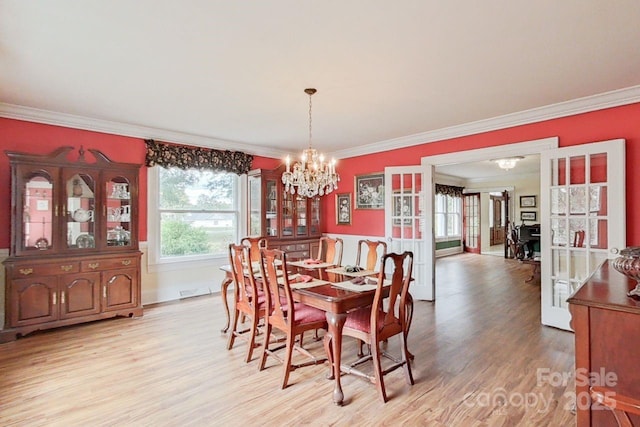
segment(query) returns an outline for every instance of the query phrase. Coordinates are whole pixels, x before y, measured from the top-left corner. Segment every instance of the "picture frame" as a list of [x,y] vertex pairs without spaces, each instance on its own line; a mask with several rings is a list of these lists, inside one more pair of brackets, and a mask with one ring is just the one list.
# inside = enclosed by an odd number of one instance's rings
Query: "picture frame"
[[520,196],[520,207],[523,208],[531,208],[536,207],[536,196],[534,195],[529,195],[525,196]]
[[355,209],[384,209],[384,173],[375,173],[373,174],[355,176],[354,190],[355,198]]
[[39,211],[48,211],[49,209],[49,201],[46,199],[42,200],[37,200],[36,203],[36,210]]
[[521,211],[520,213],[520,217],[521,221],[536,221],[537,219],[537,212],[533,211]]
[[[405,189],[403,193],[399,191],[394,191],[392,204],[393,208],[393,225],[401,225],[401,222],[406,225],[411,224],[413,215],[413,205],[412,201],[413,197],[410,189]],[[405,218],[400,218],[401,215]]]
[[351,225],[352,217],[352,210],[351,193],[341,193],[336,195],[335,203],[336,207],[336,225]]

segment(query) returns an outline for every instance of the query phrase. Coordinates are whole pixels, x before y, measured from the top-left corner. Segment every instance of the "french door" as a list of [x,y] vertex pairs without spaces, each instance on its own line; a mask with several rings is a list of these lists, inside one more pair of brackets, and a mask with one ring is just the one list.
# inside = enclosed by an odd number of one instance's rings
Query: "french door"
[[[405,251],[412,251],[414,255],[413,276],[414,280],[411,285],[411,293],[414,298],[432,300],[434,299],[434,289],[432,281],[427,283],[425,276],[427,263],[433,263],[432,251],[427,252],[424,239],[425,219],[432,216],[433,210],[433,203],[428,203],[424,196],[424,180],[421,166],[407,166],[403,167],[385,167],[385,234],[387,242],[387,252],[401,253]],[[427,211],[427,205],[431,206],[431,211]]]
[[463,195],[463,239],[464,251],[467,252],[479,254],[481,241],[480,238],[480,193],[472,193]]
[[548,150],[541,153],[541,308],[542,324],[568,330],[570,319],[566,300],[607,258],[615,258],[619,250],[625,247],[626,238],[625,217],[625,167],[624,140],[609,141]]

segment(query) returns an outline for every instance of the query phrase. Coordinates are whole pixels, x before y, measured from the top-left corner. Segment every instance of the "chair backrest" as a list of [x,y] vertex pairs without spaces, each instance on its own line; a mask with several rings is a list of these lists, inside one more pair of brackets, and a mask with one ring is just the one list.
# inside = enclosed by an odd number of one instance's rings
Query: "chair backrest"
[[621,395],[613,390],[605,387],[593,386],[590,389],[591,398],[595,401],[611,410],[619,426],[624,427],[634,427],[628,414],[640,415],[640,400],[623,395]]
[[229,244],[229,258],[231,266],[233,279],[235,284],[234,289],[236,301],[242,301],[250,304],[257,301],[257,287],[254,275],[252,269],[248,266],[249,262],[249,248],[243,245]]
[[[356,260],[355,266],[363,267],[367,270],[371,270],[376,271],[379,257],[382,258],[387,254],[387,246],[385,241],[360,240],[358,244]],[[367,248],[366,262],[364,266],[361,263],[362,252],[363,248]]]
[[[413,264],[413,253],[408,250],[401,254],[395,253],[386,254],[382,259],[381,269],[378,275],[378,282],[371,312],[371,333],[374,340],[379,336],[390,336],[400,332],[407,333],[406,314],[405,312],[407,303],[409,286],[411,279]],[[389,286],[389,292],[386,298],[384,296],[384,283],[385,277],[389,277],[391,282]],[[379,318],[378,312],[385,312],[383,320]],[[387,303],[383,304],[386,299]],[[377,327],[373,327],[376,323]]]
[[341,265],[342,261],[343,247],[343,240],[340,238],[332,238],[324,236],[320,238],[319,246],[319,250],[317,259],[322,260],[320,261],[331,263],[337,265]]
[[260,249],[267,248],[268,244],[266,238],[262,237],[243,237],[240,243],[250,248],[249,252],[251,261],[254,262],[260,261]]
[[[294,303],[288,279],[287,271],[286,252],[276,249],[260,249],[260,267],[263,280],[266,305],[267,306],[266,315],[271,319],[277,319],[274,321],[286,326],[287,320],[287,311],[291,320],[295,314],[293,312]],[[282,304],[285,302],[279,298],[283,293],[286,298],[286,306]],[[283,286],[280,288],[279,279]]]

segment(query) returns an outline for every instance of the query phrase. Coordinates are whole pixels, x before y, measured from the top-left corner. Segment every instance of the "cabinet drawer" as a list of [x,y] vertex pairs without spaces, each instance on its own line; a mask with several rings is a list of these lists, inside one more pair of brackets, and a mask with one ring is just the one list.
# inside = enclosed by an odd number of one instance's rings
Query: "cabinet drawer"
[[307,243],[300,243],[296,244],[296,250],[299,251],[308,251],[309,249],[309,244]]
[[137,265],[137,257],[123,257],[119,258],[99,259],[82,261],[81,266],[81,271],[98,271],[122,268],[127,268],[132,267]]
[[286,244],[280,245],[280,250],[281,250],[288,253],[291,252],[298,250],[297,249],[297,244],[292,243],[290,244]]
[[21,278],[37,276],[49,276],[70,273],[76,273],[80,271],[80,267],[78,261],[73,261],[69,262],[62,262],[46,264],[31,264],[27,263],[16,266],[12,269],[12,278]]

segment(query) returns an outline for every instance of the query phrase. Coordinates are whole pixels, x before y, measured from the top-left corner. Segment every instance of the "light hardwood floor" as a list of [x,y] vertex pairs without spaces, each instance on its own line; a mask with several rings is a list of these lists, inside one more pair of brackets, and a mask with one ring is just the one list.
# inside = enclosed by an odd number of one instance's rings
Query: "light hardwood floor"
[[[227,335],[219,333],[224,319],[219,295],[194,298],[175,303],[146,307],[144,317],[137,319],[114,319],[32,335],[0,346],[0,426],[87,426],[342,425],[513,426],[518,425],[562,426],[576,424],[570,409],[573,382],[563,385],[538,380],[539,369],[555,376],[573,371],[573,334],[540,326],[540,286],[523,281],[530,276],[530,266],[493,256],[459,255],[437,260],[437,303],[417,302],[409,343],[410,349],[415,355],[413,370],[416,385],[405,385],[402,369],[385,376],[389,403],[381,404],[373,385],[351,375],[343,378],[346,406],[336,407],[331,398],[333,383],[325,378],[328,365],[312,366],[292,372],[288,389],[280,390],[281,366],[271,362],[268,369],[258,373],[256,355],[251,363],[244,364],[245,343],[240,340],[230,352],[225,349]],[[343,361],[355,356],[356,343],[345,341]],[[309,342],[308,349],[321,355],[321,342]],[[398,343],[391,341],[388,346],[392,352]]]

